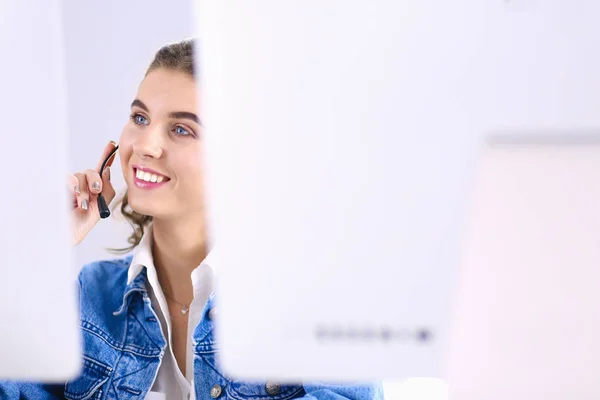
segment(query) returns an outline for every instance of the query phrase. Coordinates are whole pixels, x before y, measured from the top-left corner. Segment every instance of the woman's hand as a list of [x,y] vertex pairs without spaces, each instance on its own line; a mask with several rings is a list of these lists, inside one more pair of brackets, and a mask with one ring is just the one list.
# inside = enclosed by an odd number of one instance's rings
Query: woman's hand
[[111,141],[105,148],[100,160],[95,169],[89,169],[84,172],[78,172],[68,178],[70,192],[72,199],[71,225],[73,242],[73,246],[79,245],[100,219],[98,204],[97,200],[98,194],[102,193],[108,206],[115,196],[115,191],[110,182],[110,167],[114,160],[116,153],[108,161],[101,177],[99,173],[103,162],[116,147],[116,143]]

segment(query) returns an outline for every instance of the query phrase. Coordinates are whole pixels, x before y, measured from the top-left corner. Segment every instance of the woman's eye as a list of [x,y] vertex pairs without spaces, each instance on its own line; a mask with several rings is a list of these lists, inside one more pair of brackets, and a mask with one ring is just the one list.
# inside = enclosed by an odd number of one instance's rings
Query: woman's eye
[[183,127],[181,126],[176,126],[174,129],[174,133],[178,135],[185,136],[191,135],[190,132]]
[[132,119],[134,122],[135,123],[139,125],[146,125],[148,124],[148,120],[143,116],[139,114],[134,114],[133,116],[132,114]]

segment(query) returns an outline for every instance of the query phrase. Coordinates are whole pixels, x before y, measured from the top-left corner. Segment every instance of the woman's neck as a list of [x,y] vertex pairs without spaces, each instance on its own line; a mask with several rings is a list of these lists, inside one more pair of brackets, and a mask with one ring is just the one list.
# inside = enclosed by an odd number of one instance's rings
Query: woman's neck
[[198,215],[198,218],[188,218],[184,220],[154,220],[152,224],[153,236],[153,247],[152,251],[155,266],[160,284],[166,294],[176,301],[189,305],[193,298],[193,291],[191,277],[192,271],[199,266],[208,254],[208,243],[204,219]]

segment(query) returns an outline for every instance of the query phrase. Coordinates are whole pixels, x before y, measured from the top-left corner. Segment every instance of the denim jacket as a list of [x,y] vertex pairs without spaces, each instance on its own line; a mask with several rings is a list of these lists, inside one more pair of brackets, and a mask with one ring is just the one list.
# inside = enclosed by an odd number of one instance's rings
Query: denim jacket
[[[150,390],[165,352],[166,342],[147,291],[145,269],[128,285],[127,274],[132,255],[118,260],[94,262],[83,267],[79,275],[80,323],[83,342],[83,368],[78,378],[61,385],[47,385],[25,382],[0,382],[0,400],[22,399],[40,400],[53,399],[84,400],[91,399],[118,400],[143,399]],[[213,322],[210,317],[214,304],[214,294],[209,299],[203,311],[202,318],[194,332],[194,387],[196,399],[283,400],[300,398],[311,399],[384,399],[381,384],[349,385],[335,385],[322,383],[281,385],[264,382],[242,382],[230,379],[221,372],[216,358],[217,348],[213,339]]]

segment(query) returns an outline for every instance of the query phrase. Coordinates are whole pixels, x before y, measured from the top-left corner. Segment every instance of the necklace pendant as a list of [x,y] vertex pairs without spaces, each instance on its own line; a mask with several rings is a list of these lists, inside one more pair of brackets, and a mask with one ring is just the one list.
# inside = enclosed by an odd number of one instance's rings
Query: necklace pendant
[[186,305],[181,311],[182,314],[184,315],[188,313],[189,309]]

